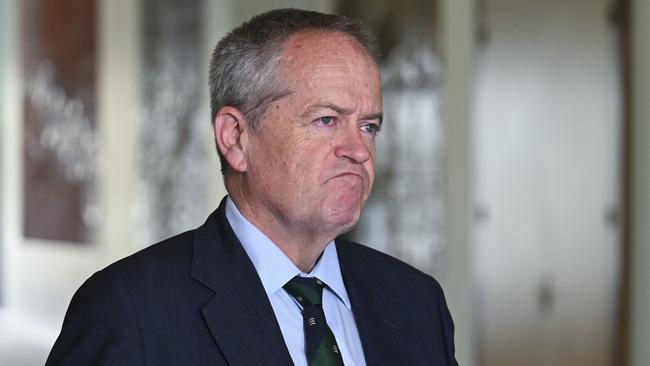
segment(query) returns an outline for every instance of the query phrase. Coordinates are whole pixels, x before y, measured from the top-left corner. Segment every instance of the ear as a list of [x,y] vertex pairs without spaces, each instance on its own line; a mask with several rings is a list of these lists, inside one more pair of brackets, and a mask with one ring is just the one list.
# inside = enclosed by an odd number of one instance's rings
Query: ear
[[214,130],[215,137],[218,148],[231,168],[237,172],[245,172],[247,169],[247,164],[244,146],[245,146],[246,133],[245,129],[246,123],[245,117],[241,111],[233,107],[227,106],[220,109],[215,117]]

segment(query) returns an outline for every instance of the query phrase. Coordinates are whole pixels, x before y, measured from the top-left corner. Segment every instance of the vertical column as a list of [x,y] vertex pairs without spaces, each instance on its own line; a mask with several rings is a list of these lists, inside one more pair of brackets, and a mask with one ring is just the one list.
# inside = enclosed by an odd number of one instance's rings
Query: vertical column
[[14,290],[13,271],[15,264],[10,259],[17,250],[17,246],[23,241],[20,232],[20,221],[21,213],[19,209],[20,198],[22,194],[20,187],[20,168],[19,164],[22,136],[19,124],[21,114],[19,104],[22,86],[19,80],[20,70],[18,61],[19,55],[17,39],[19,26],[19,2],[15,0],[2,1],[0,13],[2,28],[0,36],[0,72],[1,78],[0,89],[2,90],[0,102],[0,157],[2,161],[0,179],[1,183],[0,198],[1,221],[0,240],[0,294],[3,307],[7,307],[11,301],[11,294]]
[[140,46],[140,2],[128,0],[102,0],[100,4],[100,17],[99,68],[98,83],[99,87],[98,126],[101,135],[100,182],[100,205],[103,209],[103,222],[99,236],[101,245],[104,250],[103,260],[108,263],[131,252],[133,248],[133,218],[133,207],[136,177],[136,155],[135,142],[139,126],[140,76],[139,52]]
[[12,74],[10,68],[10,58],[12,57],[14,48],[12,42],[12,38],[14,34],[15,25],[12,20],[15,19],[13,1],[1,1],[0,6],[0,50],[4,50],[0,54],[0,169],[0,188],[0,301],[0,307],[5,303],[6,284],[5,280],[7,243],[10,241],[8,234],[6,218],[10,217],[7,211],[9,205],[6,193],[8,182],[5,177],[9,177],[7,169],[7,158],[10,154],[7,148],[11,145],[8,138],[9,121],[8,114],[8,100]]
[[455,341],[457,358],[460,364],[470,366],[474,365],[474,342],[473,299],[472,224],[473,187],[472,160],[472,117],[473,101],[472,96],[474,68],[474,0],[445,0],[440,2],[442,7],[442,37],[444,66],[443,117],[445,121],[446,149],[444,162],[446,210],[445,251],[446,262],[441,281],[445,289],[456,327]]
[[632,68],[632,103],[633,107],[632,116],[632,239],[631,257],[632,261],[631,284],[631,298],[630,353],[631,365],[636,366],[648,365],[650,361],[650,349],[647,344],[650,337],[650,276],[650,219],[650,166],[647,161],[650,157],[650,82],[650,24],[647,20],[650,16],[650,2],[643,0],[633,0],[632,5],[632,47],[633,51]]

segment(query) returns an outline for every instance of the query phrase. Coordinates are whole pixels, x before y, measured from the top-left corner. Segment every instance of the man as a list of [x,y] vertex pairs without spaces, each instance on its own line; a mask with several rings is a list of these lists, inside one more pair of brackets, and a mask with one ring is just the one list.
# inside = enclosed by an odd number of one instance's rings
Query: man
[[212,120],[228,196],[201,227],[163,241],[97,272],[74,295],[61,332],[48,359],[47,365],[325,365],[454,365],[453,325],[440,287],[434,279],[395,259],[355,243],[336,238],[356,224],[374,181],[375,138],[382,124],[381,84],[370,38],[353,19],[292,9],[283,9],[261,14],[229,33],[215,48],[210,69]]

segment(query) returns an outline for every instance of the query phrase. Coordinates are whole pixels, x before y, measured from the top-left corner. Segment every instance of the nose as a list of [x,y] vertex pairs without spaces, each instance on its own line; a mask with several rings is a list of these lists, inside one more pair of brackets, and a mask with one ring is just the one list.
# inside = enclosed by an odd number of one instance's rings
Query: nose
[[337,139],[337,144],[335,148],[335,155],[340,158],[344,158],[349,160],[352,162],[360,164],[365,162],[370,159],[370,150],[368,144],[359,128],[356,125],[350,128],[346,128]]

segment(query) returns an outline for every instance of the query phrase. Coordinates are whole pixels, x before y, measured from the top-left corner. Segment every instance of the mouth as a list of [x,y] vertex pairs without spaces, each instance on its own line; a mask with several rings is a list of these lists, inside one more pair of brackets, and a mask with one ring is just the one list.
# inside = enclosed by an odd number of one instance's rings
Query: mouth
[[352,182],[357,180],[357,179],[365,185],[366,180],[362,174],[358,172],[350,171],[346,171],[337,174],[327,180],[330,181],[338,181],[340,180]]
[[347,172],[343,172],[336,175],[332,178],[336,178],[350,176],[355,176],[363,180],[363,178],[360,173],[354,172],[349,171]]

